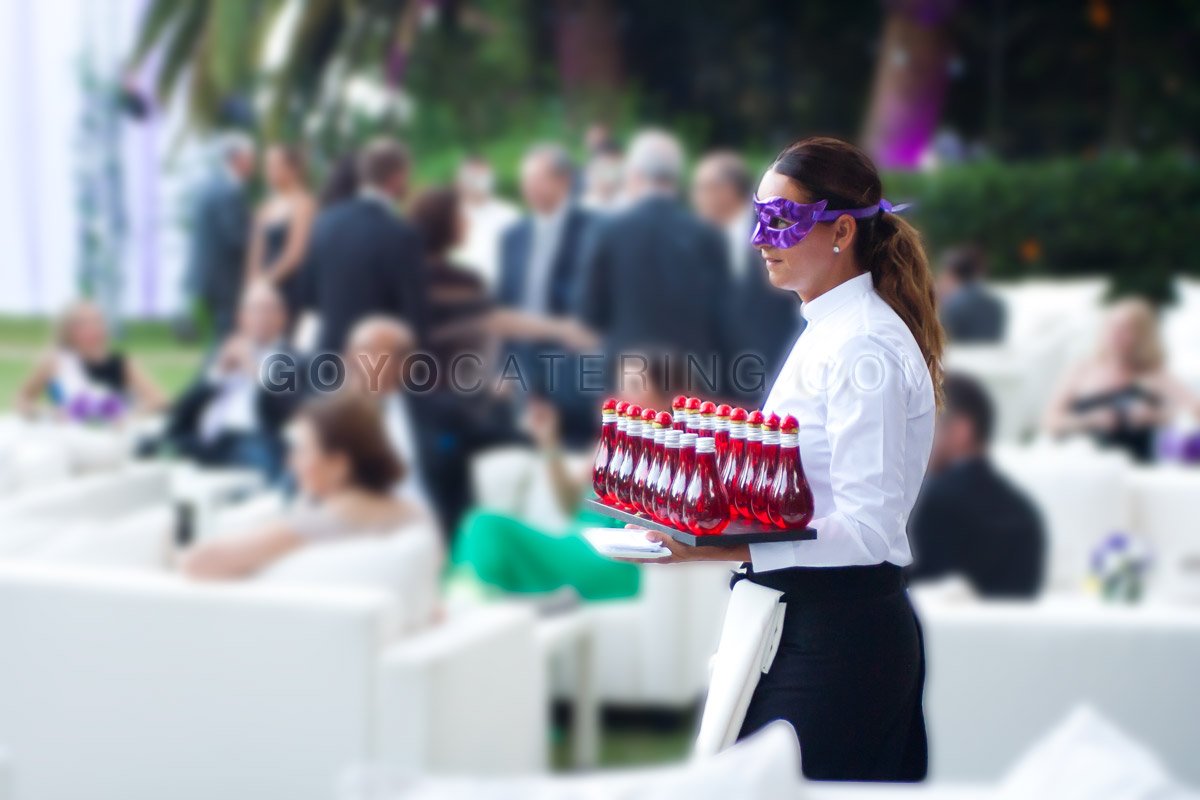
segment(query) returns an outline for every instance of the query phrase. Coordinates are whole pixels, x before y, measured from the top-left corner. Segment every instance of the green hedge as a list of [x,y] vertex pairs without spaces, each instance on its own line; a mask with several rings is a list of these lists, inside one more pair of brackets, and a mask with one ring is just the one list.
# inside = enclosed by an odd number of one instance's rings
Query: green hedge
[[993,275],[1000,277],[1043,275],[1110,275],[1116,294],[1141,293],[1162,301],[1170,298],[1173,274],[1200,272],[1200,165],[1193,159],[1166,155],[1151,157],[1111,157],[1012,164],[989,162],[943,168],[935,172],[894,174],[885,177],[886,194],[894,201],[913,200],[918,204],[910,216],[924,234],[932,254],[957,243],[974,242],[984,247],[991,257]]

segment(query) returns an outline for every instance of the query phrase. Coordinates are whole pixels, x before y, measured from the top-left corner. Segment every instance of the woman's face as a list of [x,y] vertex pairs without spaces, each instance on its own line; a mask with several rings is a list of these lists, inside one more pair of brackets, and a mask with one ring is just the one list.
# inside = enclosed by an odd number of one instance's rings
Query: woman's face
[[1106,345],[1110,352],[1120,361],[1124,362],[1130,360],[1136,350],[1141,333],[1141,321],[1137,311],[1129,306],[1119,306],[1110,313],[1105,334]]
[[68,321],[66,334],[67,346],[76,353],[86,358],[100,358],[107,354],[109,347],[106,322],[99,309],[89,305],[84,305],[75,310]]
[[346,486],[348,482],[349,466],[347,458],[342,454],[329,452],[322,447],[312,423],[306,419],[300,418],[290,432],[289,466],[301,493],[315,499],[321,499]]
[[265,162],[265,178],[272,188],[279,190],[291,188],[296,183],[296,175],[293,166],[284,152],[277,148],[271,148],[267,154]]
[[[843,245],[841,255],[833,253],[835,232],[848,218],[844,217],[832,223],[820,223],[814,226],[805,238],[794,246],[786,249],[769,246],[759,246],[772,286],[795,292],[806,301],[818,296],[844,280],[841,275],[848,258],[848,242]],[[767,171],[756,190],[759,201],[776,196],[798,203],[811,203],[821,199],[812,197],[790,178],[773,171]]]

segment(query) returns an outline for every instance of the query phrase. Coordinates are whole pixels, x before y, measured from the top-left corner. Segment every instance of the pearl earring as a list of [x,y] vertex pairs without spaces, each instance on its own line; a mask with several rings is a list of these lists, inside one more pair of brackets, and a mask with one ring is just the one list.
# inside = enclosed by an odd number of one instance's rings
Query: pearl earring
[[839,246],[835,245],[834,247],[833,245],[833,252],[836,254],[840,253],[841,251]]

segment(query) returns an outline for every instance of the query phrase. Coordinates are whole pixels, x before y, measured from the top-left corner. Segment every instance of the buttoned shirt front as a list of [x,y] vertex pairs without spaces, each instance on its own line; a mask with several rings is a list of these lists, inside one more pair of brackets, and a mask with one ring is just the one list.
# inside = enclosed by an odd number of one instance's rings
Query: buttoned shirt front
[[765,412],[795,416],[799,423],[799,447],[805,474],[813,494],[815,541],[758,543],[750,546],[753,568],[760,572],[792,567],[834,567],[890,563],[905,567],[913,561],[905,527],[920,488],[930,454],[936,410],[933,384],[919,346],[903,321],[874,288],[870,273],[860,274],[802,305],[807,327],[795,343],[765,403]]

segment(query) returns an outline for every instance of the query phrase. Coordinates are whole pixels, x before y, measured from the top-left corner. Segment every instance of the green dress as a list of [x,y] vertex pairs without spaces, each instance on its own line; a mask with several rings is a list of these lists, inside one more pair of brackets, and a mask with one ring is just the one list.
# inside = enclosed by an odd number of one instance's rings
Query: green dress
[[591,527],[620,527],[622,523],[582,508],[576,515],[568,532],[560,535],[548,533],[507,515],[485,511],[473,511],[462,521],[455,539],[451,556],[453,580],[473,579],[508,593],[549,593],[566,586],[573,587],[584,600],[605,600],[631,597],[637,594],[640,575],[637,565],[610,560],[596,553],[582,536],[581,530]]

